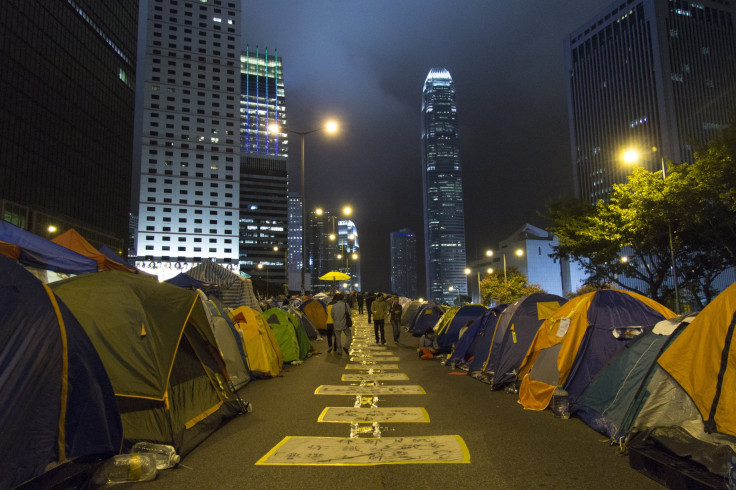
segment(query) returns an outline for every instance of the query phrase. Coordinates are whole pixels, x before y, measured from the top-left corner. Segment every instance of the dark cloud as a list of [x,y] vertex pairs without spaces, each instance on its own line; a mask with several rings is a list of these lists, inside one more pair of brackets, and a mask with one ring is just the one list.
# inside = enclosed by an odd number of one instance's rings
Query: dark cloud
[[[563,58],[563,38],[611,2],[594,0],[570,0],[563,2],[532,0],[505,2],[498,0],[371,0],[249,0],[244,5],[244,41],[252,46],[276,48],[283,58],[288,122],[293,131],[317,128],[327,116],[341,120],[342,132],[333,137],[318,133],[306,137],[306,181],[308,206],[321,205],[335,208],[348,201],[356,210],[355,220],[360,233],[363,286],[370,289],[389,289],[389,233],[410,227],[419,236],[420,268],[423,273],[423,222],[420,143],[420,110],[422,85],[431,67],[447,67],[456,85],[463,167],[468,261],[473,259],[527,222],[543,226],[547,225],[539,215],[548,199],[573,193]],[[290,158],[292,188],[299,189],[299,142],[292,137]]]

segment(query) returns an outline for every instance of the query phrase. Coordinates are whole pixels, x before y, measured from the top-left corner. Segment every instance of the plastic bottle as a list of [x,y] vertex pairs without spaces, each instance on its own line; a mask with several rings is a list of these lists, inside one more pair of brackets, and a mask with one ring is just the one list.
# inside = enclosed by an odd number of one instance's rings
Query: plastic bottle
[[555,390],[553,394],[552,401],[552,409],[555,417],[562,419],[569,419],[570,415],[569,398],[567,391],[562,388],[562,386],[558,386]]
[[153,454],[138,453],[132,454],[121,454],[117,455],[105,462],[99,475],[95,479],[98,483],[105,484],[112,484],[155,480],[157,472],[155,458]]
[[135,444],[131,449],[131,453],[144,453],[151,454],[155,457],[157,470],[161,470],[171,468],[177,465],[180,460],[180,456],[176,454],[175,448],[169,445],[158,444],[150,442],[142,441]]

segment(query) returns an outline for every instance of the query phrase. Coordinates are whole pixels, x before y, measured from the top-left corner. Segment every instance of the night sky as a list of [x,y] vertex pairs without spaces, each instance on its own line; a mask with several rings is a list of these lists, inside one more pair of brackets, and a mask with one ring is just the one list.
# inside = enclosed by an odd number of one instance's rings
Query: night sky
[[[359,236],[363,289],[390,289],[390,233],[406,227],[417,233],[419,292],[424,295],[424,256],[421,169],[421,90],[431,67],[449,69],[456,88],[464,190],[467,260],[471,262],[526,223],[545,228],[549,223],[541,216],[548,200],[573,194],[563,49],[564,38],[610,4],[610,0],[512,0],[244,0],[244,44],[277,52],[283,59],[288,127],[296,132],[319,128],[327,118],[337,118],[342,128],[336,136],[317,131],[305,138],[307,208],[340,209],[344,203],[352,205]],[[290,136],[290,189],[299,190],[300,138]]]

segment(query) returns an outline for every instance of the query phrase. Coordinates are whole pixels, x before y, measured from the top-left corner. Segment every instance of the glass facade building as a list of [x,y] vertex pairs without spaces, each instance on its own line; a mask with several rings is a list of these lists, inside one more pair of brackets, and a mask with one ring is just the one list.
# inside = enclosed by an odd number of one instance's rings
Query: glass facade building
[[416,236],[411,230],[403,229],[398,232],[393,232],[390,236],[391,258],[391,291],[395,294],[410,298],[418,298],[417,279],[417,265]]
[[97,248],[104,244],[125,255],[128,235],[133,147],[138,9],[138,0],[6,0],[0,3],[0,130],[3,136],[0,142],[0,217],[39,235],[52,239],[46,228],[53,224],[59,234],[72,226]]
[[269,56],[268,51],[261,53],[248,47],[241,53],[240,128],[241,162],[240,168],[239,243],[239,261],[241,270],[253,276],[262,276],[272,283],[288,284],[286,265],[287,260],[289,215],[287,162],[288,152],[288,139],[270,131],[269,126],[275,124],[282,128],[286,125],[282,60],[275,52]]
[[240,89],[241,15],[241,0],[212,0],[204,2],[149,0],[140,31],[145,53],[140,61],[136,123],[140,125],[135,139],[140,168],[139,223],[136,266],[161,278],[173,276],[204,260],[212,260],[234,272],[238,271],[239,249],[238,236],[240,183],[239,94]]
[[424,83],[421,108],[422,120],[421,138],[422,142],[422,175],[424,208],[426,284],[427,298],[442,303],[452,304],[459,294],[467,295],[467,286],[464,272],[466,260],[462,176],[460,156],[455,87],[449,72],[443,68],[430,70]]
[[333,271],[346,273],[352,278],[348,281],[340,281],[338,285],[340,289],[361,290],[360,257],[360,250],[358,228],[352,220],[341,218],[339,213],[320,209],[309,213],[307,217],[307,252],[309,259],[309,264],[307,269],[311,274],[311,291],[332,289],[333,283],[319,280],[319,277]]
[[729,115],[736,107],[736,42],[733,2],[703,0],[696,2],[673,0],[628,0],[624,2],[617,1],[567,37],[565,44],[572,158],[576,192],[581,199],[591,202],[607,198],[615,183],[624,183],[632,170],[622,162],[621,154],[625,148],[638,148],[645,159],[643,163],[649,171],[660,170],[663,161],[692,162],[696,150],[714,136],[728,121]]

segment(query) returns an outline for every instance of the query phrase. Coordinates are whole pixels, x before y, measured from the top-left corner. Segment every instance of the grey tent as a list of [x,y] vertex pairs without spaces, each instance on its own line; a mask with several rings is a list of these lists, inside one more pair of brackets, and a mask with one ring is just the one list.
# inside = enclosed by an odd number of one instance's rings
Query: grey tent
[[253,290],[251,280],[242,277],[237,274],[230,271],[218,264],[208,260],[206,260],[184,273],[196,279],[211,284],[217,284],[221,290],[216,294],[224,306],[235,309],[240,306],[248,306],[258,311],[262,311]]

